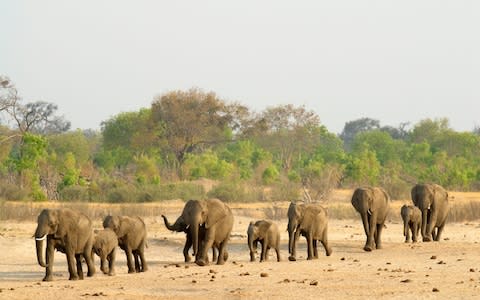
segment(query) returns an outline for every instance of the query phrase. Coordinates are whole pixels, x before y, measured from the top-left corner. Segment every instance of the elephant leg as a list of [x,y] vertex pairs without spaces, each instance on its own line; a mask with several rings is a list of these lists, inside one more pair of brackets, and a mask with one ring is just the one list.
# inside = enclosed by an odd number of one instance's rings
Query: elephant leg
[[312,260],[314,258],[313,251],[313,239],[311,234],[309,233],[306,234],[307,246],[307,260]]
[[212,247],[212,262],[213,262],[218,260],[218,256],[217,249],[214,245],[214,247]]
[[138,249],[133,251],[132,252],[134,259],[135,270],[136,272],[140,272],[141,271],[139,255]]
[[365,243],[364,250],[367,251],[371,251],[374,249],[374,245],[373,245],[377,235],[376,228],[376,213],[372,213],[371,215],[368,215],[368,231],[366,245]]
[[[200,248],[197,254],[195,263],[200,266],[204,266],[209,264],[209,263],[206,257],[207,255],[208,249],[212,248],[214,240],[212,239],[208,239],[210,240],[205,240],[201,247],[198,248]],[[220,248],[218,260],[219,261],[224,258],[223,257],[222,247],[220,244]]]
[[384,226],[383,222],[382,224],[377,224],[376,226],[375,239],[376,249],[381,249],[382,247],[381,238],[381,234]]
[[80,280],[83,280],[84,278],[83,274],[82,261],[82,255],[80,254],[76,254],[75,257],[76,262],[77,274]]
[[430,210],[429,216],[427,219],[428,221],[426,227],[425,236],[423,237],[423,241],[427,242],[432,241],[432,232],[434,228],[436,221],[437,215],[436,211],[432,211]]
[[78,280],[79,278],[77,273],[76,270],[75,256],[73,252],[73,249],[66,249],[66,253],[67,259],[68,269],[70,276],[69,275],[69,280]]
[[411,230],[412,232],[412,242],[415,243],[417,242],[418,231],[418,227],[417,224],[412,224]]
[[436,231],[435,232],[435,236],[433,236],[433,240],[437,242],[440,241],[440,235],[442,234],[443,228],[445,225],[445,221],[442,225],[438,226]]
[[186,240],[185,245],[183,251],[184,258],[185,262],[190,262],[191,260],[191,258],[189,254],[189,250],[192,246],[193,244],[191,235],[187,233],[186,236]]
[[409,224],[408,227],[406,234],[406,238],[405,242],[409,242],[410,240],[410,232],[411,230],[413,234],[413,224]]
[[44,276],[43,281],[52,281],[53,279],[52,270],[53,272],[54,256],[54,242],[52,242],[49,240],[47,241],[46,254],[46,265],[47,263],[45,278]]
[[138,253],[140,260],[141,272],[146,272],[148,270],[148,266],[145,257],[145,252],[144,254],[145,249],[145,245],[143,244],[139,247]]
[[313,254],[315,259],[319,258],[318,257],[318,253],[317,244],[318,241],[315,239],[313,239]]
[[87,250],[91,247],[86,247],[87,249],[83,252],[83,256],[87,265],[87,277],[92,277],[95,273],[95,266],[94,261],[93,259],[94,255],[91,251]]
[[115,275],[115,269],[114,269],[116,253],[116,249],[114,248],[110,254],[108,256],[109,270],[108,275],[111,276]]
[[132,251],[132,249],[128,246],[125,247],[126,260],[127,258],[128,273],[135,273],[135,270],[133,261],[132,256],[133,256]]
[[278,244],[275,248],[277,258],[277,262],[280,262],[281,260],[279,247]]
[[263,240],[260,241],[261,247],[260,262],[266,261],[265,260],[265,259],[267,248],[267,243]]
[[332,249],[329,245],[328,243],[328,239],[327,228],[325,228],[321,242],[325,250],[326,256],[330,256],[332,253]]
[[217,262],[218,265],[222,265],[225,264],[227,257],[228,259],[228,254],[226,248],[227,240],[223,240],[219,245],[219,250]]
[[107,257],[103,252],[102,255],[100,259],[101,260],[101,264],[100,268],[103,274],[107,274],[109,270],[107,270],[107,265],[106,260],[107,262]]

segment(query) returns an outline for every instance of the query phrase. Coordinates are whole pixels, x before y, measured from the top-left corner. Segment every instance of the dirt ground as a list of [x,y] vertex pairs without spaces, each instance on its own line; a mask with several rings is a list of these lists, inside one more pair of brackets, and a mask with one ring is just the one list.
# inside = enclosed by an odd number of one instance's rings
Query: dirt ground
[[[32,222],[0,222],[0,299],[229,299],[366,299],[393,299],[405,297],[423,299],[480,299],[480,222],[456,223],[447,224],[441,242],[408,244],[404,242],[401,223],[392,221],[388,222],[383,237],[384,248],[368,253],[362,250],[365,239],[360,220],[329,220],[329,239],[334,253],[329,257],[325,256],[323,247],[319,249],[320,257],[316,260],[306,261],[306,242],[302,237],[299,243],[296,262],[288,262],[286,219],[276,220],[282,232],[281,262],[276,262],[275,252],[271,250],[269,262],[250,262],[246,238],[246,229],[252,218],[243,214],[235,216],[235,223],[228,249],[230,255],[226,264],[200,267],[192,263],[184,264],[182,252],[185,234],[168,232],[165,228],[160,217],[147,218],[149,237],[146,256],[150,269],[146,273],[127,274],[126,259],[122,251],[117,255],[116,276],[110,277],[100,273],[98,257],[96,258],[97,272],[94,277],[78,281],[69,281],[65,256],[57,252],[55,256],[54,282],[41,282],[45,270],[36,263],[35,243],[32,237],[36,224]],[[168,214],[173,220],[178,214]]]

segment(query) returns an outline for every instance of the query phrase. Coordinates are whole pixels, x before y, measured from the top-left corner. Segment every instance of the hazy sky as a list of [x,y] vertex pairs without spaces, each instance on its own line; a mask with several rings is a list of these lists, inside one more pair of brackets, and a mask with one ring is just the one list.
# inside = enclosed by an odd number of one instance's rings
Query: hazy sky
[[72,122],[72,128],[99,128],[101,122],[121,112],[133,111],[150,106],[154,96],[173,90],[195,87],[214,92],[226,101],[238,101],[256,111],[279,104],[295,103],[314,110],[330,131],[341,132],[345,123],[363,117],[379,119],[382,125],[396,126],[402,122],[415,123],[424,118],[448,117],[454,130],[469,131],[480,124],[480,1],[418,1],[359,0],[309,1],[176,1],[44,1],[1,0],[0,5],[0,74],[10,76],[26,102],[42,100],[58,104],[60,113]]

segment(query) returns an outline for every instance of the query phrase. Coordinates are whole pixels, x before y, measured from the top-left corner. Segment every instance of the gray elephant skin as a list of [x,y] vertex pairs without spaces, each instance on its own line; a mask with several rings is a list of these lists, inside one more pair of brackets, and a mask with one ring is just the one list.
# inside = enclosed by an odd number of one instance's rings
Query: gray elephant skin
[[118,244],[123,251],[124,249],[127,259],[128,273],[143,272],[147,271],[148,269],[147,263],[145,259],[145,249],[147,241],[147,232],[145,223],[140,217],[120,216],[107,216],[103,222],[103,227],[113,230],[117,236],[118,240]]
[[390,209],[390,197],[384,189],[379,187],[360,187],[354,191],[351,202],[356,211],[360,214],[367,239],[363,249],[366,251],[371,251],[374,249],[382,249],[381,238],[381,234]]
[[414,205],[418,207],[422,214],[422,218],[421,233],[424,241],[426,242],[434,240],[439,241],[442,232],[444,228],[449,211],[448,193],[442,186],[435,184],[416,184],[411,191],[411,197]]
[[[39,265],[46,268],[46,274],[42,281],[50,281],[53,279],[52,272],[54,261],[54,251],[57,250],[66,254],[69,274],[69,280],[74,280],[83,279],[82,260],[82,256],[85,260],[88,268],[87,276],[93,276],[95,272],[91,251],[93,242],[93,230],[91,220],[84,214],[68,209],[43,209],[38,217],[37,226],[34,236],[36,241],[36,252]],[[46,249],[46,264],[42,253],[44,240],[47,242]]]
[[417,242],[420,230],[421,224],[421,211],[416,206],[404,204],[401,208],[401,216],[403,221],[404,227],[403,234],[405,237],[405,241],[407,244],[410,240],[410,232],[412,237],[412,242]]
[[116,251],[118,244],[118,239],[116,234],[109,228],[101,230],[94,230],[94,240],[92,250],[92,252],[99,256],[101,263],[101,271],[105,274],[111,276],[115,275],[115,265]]
[[[183,253],[185,262],[190,262],[192,257],[188,254],[190,249],[193,245],[193,241],[192,232],[182,218],[178,218],[174,224],[170,223],[165,215],[161,215],[164,221],[165,225],[169,230],[177,232],[185,232],[186,236],[186,241],[183,249]],[[206,231],[203,223],[199,228],[199,235],[200,249],[205,240],[205,233]],[[212,261],[217,261],[218,249],[219,245],[214,243],[212,250]],[[224,255],[225,262],[228,258],[228,253],[225,248]],[[208,255],[206,258],[208,262]],[[197,255],[194,252],[193,255]]]
[[318,258],[317,241],[321,242],[325,250],[327,256],[331,256],[332,250],[328,243],[328,215],[326,210],[319,204],[308,204],[291,202],[288,211],[288,224],[287,228],[289,236],[289,261],[296,261],[296,244],[300,235],[305,236],[307,243],[307,260]]
[[[227,245],[233,225],[233,215],[231,209],[224,203],[217,199],[209,199],[205,200],[188,200],[185,204],[182,213],[175,222],[175,224],[186,224],[190,232],[193,250],[196,258],[195,263],[200,266],[204,266],[209,264],[207,256],[207,251],[214,246],[218,248],[218,253],[217,264],[221,265],[225,263],[226,256],[225,254]],[[204,236],[202,241],[200,231],[201,226],[204,226],[205,230]]]
[[248,240],[248,245],[250,252],[250,261],[255,261],[255,251],[257,247],[258,241],[261,245],[260,263],[268,260],[268,252],[270,248],[275,249],[277,258],[277,262],[281,260],[280,253],[280,233],[277,225],[269,220],[259,220],[255,222],[250,222],[247,231]]

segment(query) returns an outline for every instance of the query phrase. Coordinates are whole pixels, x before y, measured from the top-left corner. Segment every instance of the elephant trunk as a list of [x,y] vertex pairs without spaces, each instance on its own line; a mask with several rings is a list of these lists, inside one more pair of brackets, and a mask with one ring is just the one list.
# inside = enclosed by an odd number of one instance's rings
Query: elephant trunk
[[253,243],[254,239],[253,234],[249,234],[248,237],[248,244],[250,252],[250,260],[252,261],[256,260],[255,259],[254,241]]
[[165,226],[166,226],[168,230],[179,232],[185,231],[187,227],[185,223],[181,221],[180,220],[179,222],[180,218],[176,220],[177,221],[173,224],[169,223],[169,222],[166,216],[162,215],[162,217],[164,220]]
[[368,215],[368,211],[364,211],[366,212],[362,212],[361,215],[364,228],[366,235],[369,236],[370,224],[369,226]]
[[428,209],[422,209],[422,224],[421,233],[423,238],[427,237],[426,236],[426,232],[428,215]]
[[36,238],[36,248],[37,260],[40,266],[45,267],[43,268],[47,267],[44,260],[43,254],[42,250],[43,252],[44,246],[43,248],[43,243],[46,237],[46,234],[44,237],[40,238]]
[[293,250],[294,241],[295,235],[294,237],[295,231],[295,229],[293,225],[289,223],[288,226],[289,242],[288,244],[289,254],[292,254]]
[[193,224],[190,226],[192,236],[193,252],[194,252],[193,254],[197,256],[199,249],[199,236],[198,238],[199,232],[199,224],[197,223]]
[[406,236],[407,236],[408,232],[408,226],[410,219],[409,221],[409,217],[408,215],[403,217],[404,221],[403,219],[404,223],[404,231],[403,235]]

